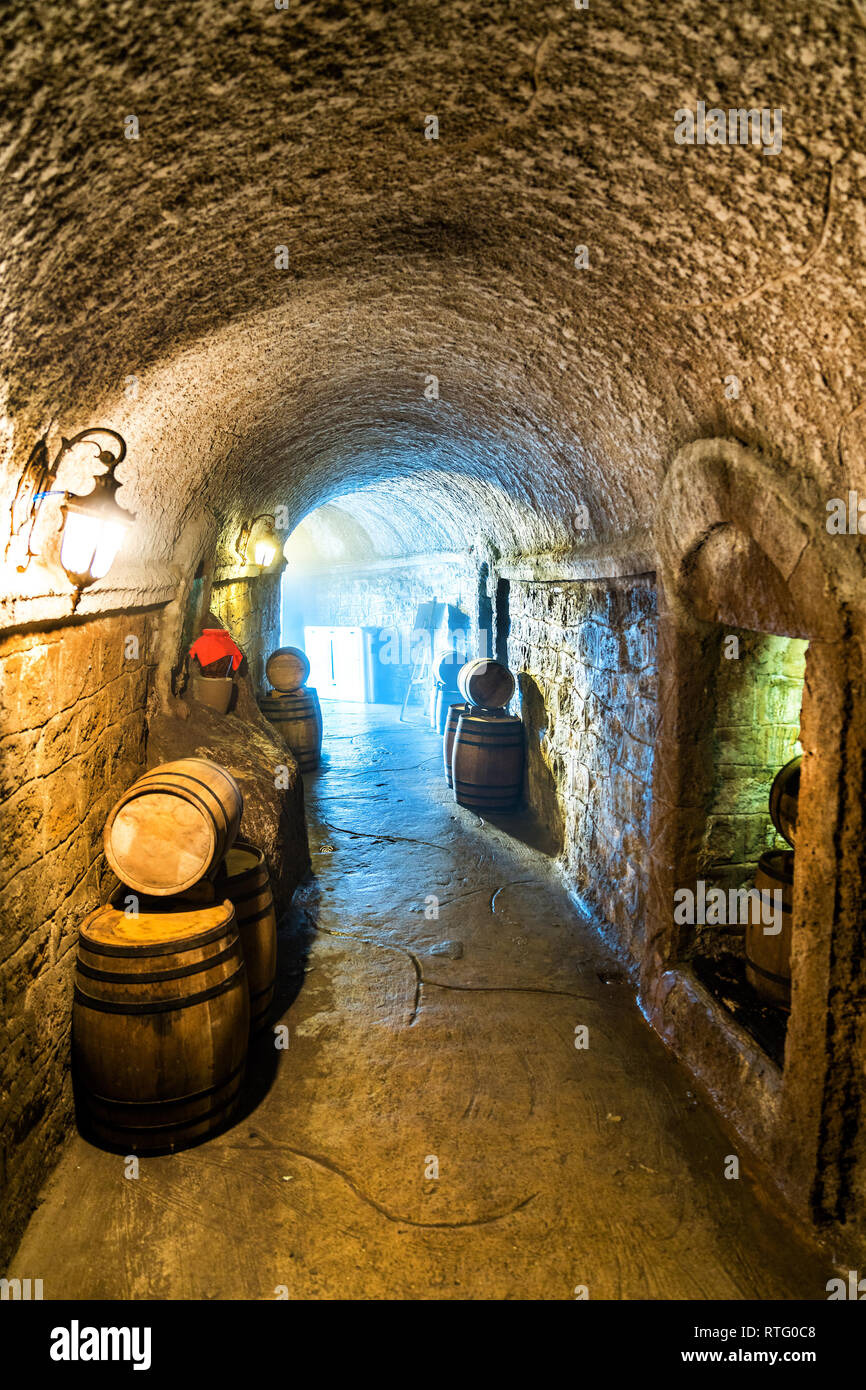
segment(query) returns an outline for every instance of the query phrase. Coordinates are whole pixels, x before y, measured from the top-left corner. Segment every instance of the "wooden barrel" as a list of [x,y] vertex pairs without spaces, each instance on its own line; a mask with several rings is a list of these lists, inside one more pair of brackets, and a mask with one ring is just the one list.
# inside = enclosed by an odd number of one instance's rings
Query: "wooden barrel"
[[457,680],[458,690],[470,705],[485,708],[500,708],[506,706],[514,695],[516,685],[514,677],[507,667],[498,662],[481,657],[468,662],[461,668]]
[[772,893],[779,889],[782,894],[781,930],[776,934],[765,934],[764,925],[774,925],[770,916],[776,900],[772,896],[763,916],[752,901],[745,937],[746,975],[749,983],[764,1000],[789,1009],[791,996],[791,950],[794,856],[793,851],[770,851],[761,856],[755,876],[755,889]]
[[319,764],[322,739],[322,717],[316,689],[310,687],[292,692],[268,696],[259,703],[262,713],[279,731],[295,757],[302,772],[314,770]]
[[303,686],[310,672],[310,663],[302,649],[288,646],[275,650],[268,658],[265,669],[268,680],[275,690],[286,693],[292,692]]
[[125,1151],[174,1149],[214,1131],[229,1119],[240,1096],[249,1032],[249,1002],[242,948],[230,901],[197,908],[153,898],[143,900],[135,917],[109,904],[90,914],[80,929],[73,1006],[73,1057],[76,1081],[83,1106],[96,1137]]
[[452,757],[454,738],[456,734],[458,720],[461,714],[468,712],[473,708],[465,703],[454,703],[448,707],[446,717],[443,738],[443,756],[446,780],[449,787],[453,787],[452,764]]
[[261,850],[246,841],[237,840],[223,862],[215,886],[234,906],[245,961],[250,1001],[250,1028],[253,1033],[266,1026],[274,992],[277,954],[276,917],[265,858]]
[[798,805],[802,755],[791,760],[777,773],[772,785],[769,801],[769,808],[772,821],[780,835],[791,845],[795,845],[798,815]]
[[474,710],[459,714],[452,752],[452,773],[454,797],[460,804],[475,810],[508,811],[513,810],[521,798],[524,760],[524,732],[522,722],[517,716],[481,714]]
[[446,650],[436,660],[434,671],[434,678],[450,691],[457,691],[457,680],[461,670],[466,663],[464,654],[455,648]]
[[[433,714],[433,726],[440,735],[444,737],[449,711],[452,706],[457,703],[463,703],[459,693],[444,686],[441,682],[437,682]],[[456,730],[456,721],[454,727]]]
[[125,792],[109,814],[104,833],[104,849],[110,866],[121,882],[146,895],[164,896],[180,893],[205,877],[212,876],[237,836],[243,807],[242,793],[230,772],[215,763],[198,757],[163,764],[141,777]]

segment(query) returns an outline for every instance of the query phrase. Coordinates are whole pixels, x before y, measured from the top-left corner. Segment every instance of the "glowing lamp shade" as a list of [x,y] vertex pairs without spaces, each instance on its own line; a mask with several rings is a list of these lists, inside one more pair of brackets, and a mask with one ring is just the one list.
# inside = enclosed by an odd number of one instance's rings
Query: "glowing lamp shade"
[[131,517],[118,506],[110,490],[97,486],[93,494],[83,498],[73,497],[68,499],[64,507],[65,518],[60,558],[63,567],[73,584],[81,589],[106,575],[113,564],[124,538]]
[[254,561],[256,565],[262,568],[267,568],[272,564],[277,552],[276,546],[266,539],[262,539],[257,542],[254,549]]

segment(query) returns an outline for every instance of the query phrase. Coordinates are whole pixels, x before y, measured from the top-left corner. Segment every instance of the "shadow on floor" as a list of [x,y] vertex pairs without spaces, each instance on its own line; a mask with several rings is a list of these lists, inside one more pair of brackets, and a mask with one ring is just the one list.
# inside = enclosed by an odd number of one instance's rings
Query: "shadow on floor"
[[274,997],[267,1025],[250,1040],[246,1074],[239,1107],[233,1119],[234,1124],[241,1122],[256,1110],[273,1085],[282,1053],[276,1046],[272,1020],[283,1018],[302,990],[311,945],[315,937],[321,896],[317,880],[311,870],[296,888],[292,903],[277,924],[277,966]]
[[494,826],[504,834],[528,847],[551,857],[557,857],[561,847],[561,841],[558,835],[558,827],[549,823],[524,806],[513,813],[507,814],[496,812],[479,812],[471,811],[470,814],[479,816],[484,822]]

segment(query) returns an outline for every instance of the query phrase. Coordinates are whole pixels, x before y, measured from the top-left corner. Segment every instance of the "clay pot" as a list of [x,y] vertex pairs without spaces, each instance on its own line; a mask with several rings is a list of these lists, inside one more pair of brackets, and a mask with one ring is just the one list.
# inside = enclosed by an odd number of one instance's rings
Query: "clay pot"
[[192,698],[199,703],[206,705],[221,714],[227,713],[231,700],[234,684],[231,677],[208,677],[200,675],[192,675],[190,684]]

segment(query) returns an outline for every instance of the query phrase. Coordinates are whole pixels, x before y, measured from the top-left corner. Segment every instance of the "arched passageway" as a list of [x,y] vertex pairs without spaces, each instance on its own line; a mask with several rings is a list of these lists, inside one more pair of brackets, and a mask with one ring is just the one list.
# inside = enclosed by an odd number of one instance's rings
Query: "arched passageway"
[[[766,1253],[765,1279],[709,1280],[695,1296],[784,1294],[790,1221],[853,1262],[864,1241],[862,891],[864,549],[858,521],[863,478],[863,157],[858,148],[866,30],[851,8],[831,0],[796,15],[773,3],[755,13],[597,4],[492,13],[464,0],[418,12],[387,5],[288,8],[146,2],[43,14],[20,6],[9,15],[5,126],[2,488],[9,521],[0,598],[3,725],[4,1230],[12,1254],[76,1119],[69,1057],[73,972],[81,922],[118,888],[102,849],[111,807],[144,770],[192,753],[232,768],[247,797],[243,832],[264,850],[283,924],[283,966],[297,967],[309,902],[308,861],[339,907],[320,907],[323,934],[347,916],[378,934],[388,1018],[410,1049],[446,1013],[401,1017],[424,885],[401,884],[392,809],[361,852],[382,789],[357,760],[374,747],[429,747],[420,725],[375,722],[398,706],[414,661],[379,662],[366,716],[331,710],[333,787],[343,819],[331,862],[327,775],[308,785],[259,711],[269,653],[318,626],[411,632],[419,605],[438,601],[464,616],[469,654],[487,650],[513,669],[526,747],[524,801],[530,844],[498,827],[489,860],[477,826],[424,780],[383,784],[453,860],[443,880],[480,898],[525,869],[567,924],[540,936],[531,900],[512,910],[513,941],[532,940],[530,989],[582,994],[574,943],[601,962],[588,993],[605,1036],[605,970],[620,974],[613,1014],[646,1064],[635,1086],[651,1088],[656,1042],[638,1021],[638,1007],[700,1090],[702,1137],[716,1136],[714,1108],[786,1216],[780,1226],[748,1210]],[[766,803],[775,772],[800,749],[804,759],[793,893],[790,1009],[768,1010],[747,992],[744,923],[677,922],[678,893],[749,888],[764,853],[780,849]],[[89,495],[98,466],[86,440],[42,472],[33,446],[44,436],[49,464],[65,440],[98,425],[125,441],[116,500],[130,522],[116,561],[95,583],[68,562],[66,494]],[[316,1070],[345,1064],[316,1034],[315,973],[283,994],[286,1027],[304,1026],[290,1068],[249,1092],[282,1123],[288,1086],[315,1107]],[[188,650],[203,628],[222,626],[244,657],[224,717],[193,699]],[[491,939],[492,912],[446,969],[451,989],[507,990],[519,963]],[[742,111],[751,140],[681,142],[682,110]],[[370,1184],[336,1166],[384,1222],[409,1209],[380,1190],[389,1166],[376,1150]],[[499,1209],[492,1177],[451,1207],[437,1187],[444,1225]],[[369,873],[407,918],[403,940],[387,910],[353,899],[345,883]],[[671,1282],[618,1284],[600,1264],[603,1297],[682,1296]],[[346,1019],[380,986],[366,963],[339,1000]],[[537,1017],[467,1012],[465,1027],[517,1033]],[[585,1115],[545,1110],[548,1131],[533,1138],[541,1155]],[[495,1117],[486,1142],[523,1123],[488,1079]],[[472,1296],[505,1296],[478,1251]],[[684,1139],[673,1166],[703,1193]],[[704,1227],[706,1259],[723,1261],[716,1234]],[[271,537],[274,559],[257,563],[257,541]],[[372,1069],[359,1081],[389,1106]],[[614,1197],[599,1177],[600,1211]]]

